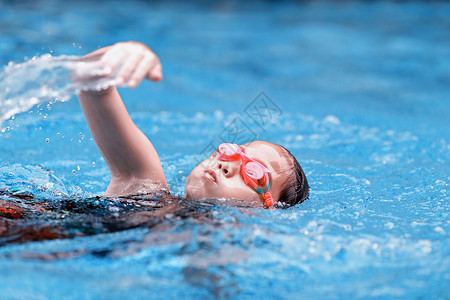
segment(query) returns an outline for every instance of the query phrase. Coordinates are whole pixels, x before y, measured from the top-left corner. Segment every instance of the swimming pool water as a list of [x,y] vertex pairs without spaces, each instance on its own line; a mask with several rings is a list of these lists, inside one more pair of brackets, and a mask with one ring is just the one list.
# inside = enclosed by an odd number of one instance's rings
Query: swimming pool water
[[[195,209],[207,211],[206,220],[191,214],[183,218],[168,216],[155,225],[74,238],[23,243],[3,243],[0,249],[0,288],[5,299],[115,299],[206,298],[269,299],[273,298],[338,299],[449,299],[447,287],[450,281],[449,198],[450,162],[449,125],[450,39],[449,35],[450,5],[443,2],[281,2],[260,1],[238,2],[157,3],[152,1],[64,2],[48,0],[18,3],[0,2],[0,64],[5,65],[50,52],[54,55],[81,55],[121,40],[139,40],[149,45],[161,57],[165,78],[160,84],[146,83],[134,90],[120,89],[133,120],[151,139],[160,155],[167,179],[176,194],[182,196],[184,180],[210,142],[217,144],[234,121],[239,120],[249,127],[248,135],[283,145],[295,155],[306,172],[311,188],[311,199],[290,209],[271,211],[204,204]],[[11,128],[0,134],[0,188],[26,190],[42,201],[60,201],[65,198],[85,200],[102,193],[109,183],[108,171],[92,139],[74,96],[71,101],[36,107],[4,123]],[[274,102],[280,111],[261,127],[246,114],[246,108],[262,95]]]

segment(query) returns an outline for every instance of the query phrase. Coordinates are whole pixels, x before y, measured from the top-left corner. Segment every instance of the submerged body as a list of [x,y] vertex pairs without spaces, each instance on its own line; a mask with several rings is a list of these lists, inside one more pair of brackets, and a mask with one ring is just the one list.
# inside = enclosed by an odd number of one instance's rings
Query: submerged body
[[66,197],[59,199],[45,201],[34,198],[32,194],[0,190],[0,247],[7,244],[70,238],[121,231],[138,227],[151,228],[164,224],[168,216],[173,220],[188,218],[200,219],[204,222],[210,220],[208,210],[211,206],[195,201],[185,201],[179,197],[175,197],[167,193],[155,192],[154,193],[122,197],[99,196],[88,198],[72,198]]

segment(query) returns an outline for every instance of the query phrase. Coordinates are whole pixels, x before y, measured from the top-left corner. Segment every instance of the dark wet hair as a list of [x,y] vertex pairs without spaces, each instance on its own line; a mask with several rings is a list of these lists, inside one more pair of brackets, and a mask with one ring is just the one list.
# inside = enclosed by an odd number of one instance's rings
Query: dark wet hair
[[310,191],[307,179],[305,173],[296,159],[287,149],[281,146],[285,150],[288,155],[288,157],[292,159],[293,163],[293,170],[295,179],[290,182],[287,182],[286,186],[281,190],[277,206],[284,208],[290,207],[303,202],[309,197],[309,191]]

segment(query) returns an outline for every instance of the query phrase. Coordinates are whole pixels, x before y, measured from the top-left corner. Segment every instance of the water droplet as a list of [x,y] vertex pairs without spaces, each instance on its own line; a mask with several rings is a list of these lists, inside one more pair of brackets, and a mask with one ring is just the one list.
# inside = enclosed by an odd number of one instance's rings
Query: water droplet
[[329,115],[324,118],[324,122],[330,123],[335,125],[339,125],[340,124],[340,120],[335,116],[333,115]]
[[388,222],[384,224],[384,227],[389,230],[393,229],[395,225],[393,224],[395,223],[389,222]]
[[438,226],[437,225],[434,229],[435,232],[444,233],[445,233],[445,231],[442,227]]

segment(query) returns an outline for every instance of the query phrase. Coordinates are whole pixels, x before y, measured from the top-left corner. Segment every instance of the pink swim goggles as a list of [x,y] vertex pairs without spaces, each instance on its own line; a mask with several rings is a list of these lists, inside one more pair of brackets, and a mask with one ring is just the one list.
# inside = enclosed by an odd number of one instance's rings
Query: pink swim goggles
[[242,147],[235,144],[227,143],[222,143],[211,157],[214,157],[221,161],[236,161],[241,160],[242,162],[240,170],[240,174],[245,184],[249,186],[257,192],[257,193],[262,195],[264,201],[264,205],[268,208],[272,207],[274,204],[272,193],[269,191],[271,183],[269,175],[269,171],[265,166],[249,157],[244,153]]

